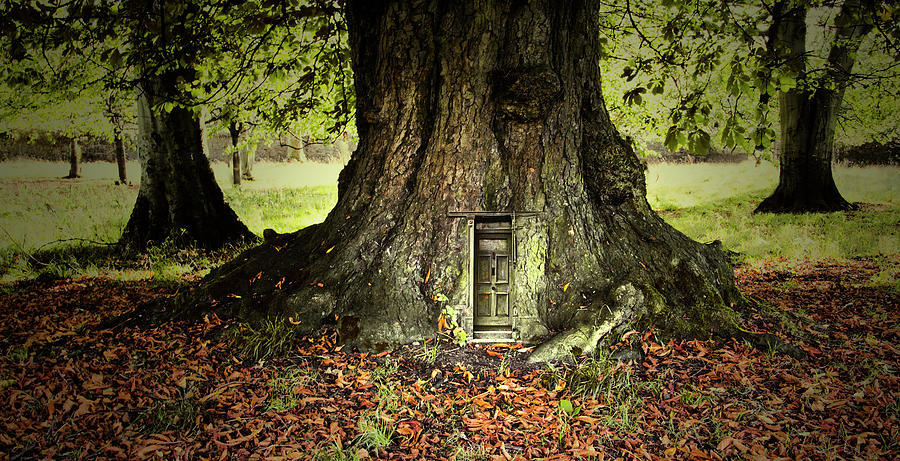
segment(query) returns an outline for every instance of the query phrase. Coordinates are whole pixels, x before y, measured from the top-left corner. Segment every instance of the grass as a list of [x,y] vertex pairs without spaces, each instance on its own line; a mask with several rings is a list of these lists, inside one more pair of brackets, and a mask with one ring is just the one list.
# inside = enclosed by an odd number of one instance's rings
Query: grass
[[371,382],[376,386],[375,407],[362,413],[357,422],[357,434],[353,441],[354,446],[368,450],[381,450],[387,448],[395,438],[397,428],[396,421],[392,416],[403,409],[400,396],[396,391],[397,385],[396,381],[392,379],[398,370],[398,364],[388,359],[372,371]]
[[[704,242],[719,240],[750,263],[773,258],[843,259],[900,255],[900,167],[835,168],[837,185],[849,201],[869,203],[856,212],[800,215],[752,215],[753,207],[775,187],[778,169],[767,163],[744,162],[739,164],[651,165],[647,171],[648,201],[671,224],[694,239]],[[116,249],[105,244],[117,241],[125,225],[137,194],[137,185],[117,186],[114,163],[85,163],[81,180],[58,179],[67,173],[67,163],[18,160],[3,163],[0,173],[0,278],[0,282],[39,277],[107,276],[123,280],[146,279],[175,282],[188,274],[200,274],[229,258],[243,248],[230,248],[211,254],[163,247],[141,255],[119,255]],[[220,161],[212,166],[227,200],[242,221],[258,236],[268,227],[284,234],[323,220],[337,200],[336,181],[340,165],[285,163],[259,163],[253,168],[256,180],[237,187],[230,185],[230,167]],[[897,286],[896,264],[887,264],[880,283]],[[138,165],[132,161],[128,166],[132,179],[137,177]]]
[[233,347],[237,355],[246,360],[255,362],[277,357],[283,357],[295,347],[299,339],[295,331],[286,319],[276,317],[263,320],[257,325],[247,324],[242,324],[232,333],[233,341]]
[[300,405],[303,395],[298,392],[298,388],[306,386],[314,385],[319,378],[318,372],[310,369],[293,366],[291,366],[281,372],[269,382],[269,395],[267,409],[270,411],[279,412],[291,409]]
[[721,241],[726,248],[741,253],[745,261],[752,262],[774,258],[803,259],[846,259],[900,254],[900,235],[897,224],[900,220],[900,167],[835,168],[835,177],[839,188],[849,201],[866,203],[858,212],[788,215],[752,214],[754,208],[775,186],[778,172],[773,165],[745,162],[740,164],[714,165],[651,165],[647,174],[648,202],[672,225],[692,238],[702,242]]
[[138,432],[144,434],[152,434],[165,432],[171,430],[187,433],[194,433],[198,429],[204,413],[204,409],[198,398],[188,391],[171,400],[159,400],[139,413],[135,423]]
[[[604,405],[598,415],[604,426],[629,431],[633,430],[639,422],[634,418],[644,401],[638,394],[638,388],[650,387],[634,380],[630,369],[606,355],[596,355],[577,362],[574,367],[555,368],[551,366],[543,372],[542,381],[548,389],[560,388],[566,394],[576,399],[590,399],[603,401]],[[560,417],[565,421],[577,415],[580,409],[568,399],[560,400]]]
[[[60,180],[65,163],[17,160],[3,163],[0,173],[0,200],[4,204],[0,212],[0,280],[7,281],[38,277],[65,278],[81,275],[96,276],[103,275],[126,280],[151,278],[164,281],[176,280],[188,273],[205,270],[227,259],[242,248],[229,248],[210,254],[167,248],[165,244],[145,255],[128,255],[124,258],[108,245],[117,241],[128,219],[138,192],[137,185],[115,185],[116,165],[109,163],[83,164],[83,178],[76,180]],[[258,236],[268,227],[280,233],[291,232],[323,220],[337,200],[336,181],[339,165],[284,163],[260,163],[254,173],[258,180],[237,187],[231,186],[228,165],[215,162],[213,169],[227,200],[243,222]],[[137,164],[128,164],[133,176],[138,169]]]

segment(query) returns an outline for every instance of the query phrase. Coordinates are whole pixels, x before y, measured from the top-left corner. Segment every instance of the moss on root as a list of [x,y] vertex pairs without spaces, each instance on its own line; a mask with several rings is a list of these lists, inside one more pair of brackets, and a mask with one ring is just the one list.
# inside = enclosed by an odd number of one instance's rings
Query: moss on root
[[574,325],[537,347],[529,360],[535,362],[567,359],[573,355],[592,354],[598,347],[616,342],[622,333],[632,330],[642,331],[652,327],[662,337],[705,338],[712,336],[743,336],[738,320],[740,315],[730,306],[726,306],[721,300],[697,304],[684,308],[674,309],[668,308],[665,296],[651,285],[640,282],[627,282],[609,291],[607,295],[595,300],[591,307],[575,317]]

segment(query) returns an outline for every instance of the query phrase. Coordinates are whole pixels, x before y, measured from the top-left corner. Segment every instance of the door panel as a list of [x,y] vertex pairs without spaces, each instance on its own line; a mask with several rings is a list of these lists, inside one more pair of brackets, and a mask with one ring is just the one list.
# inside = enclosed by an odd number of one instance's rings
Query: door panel
[[504,316],[509,317],[509,297],[508,293],[495,293],[496,307],[496,317]]
[[509,284],[509,257],[504,255],[497,254],[495,258],[496,262],[496,267],[495,282],[500,283]]
[[492,263],[490,255],[480,255],[476,257],[476,283],[481,284],[488,284],[490,287],[491,279],[491,269]]
[[486,292],[478,292],[475,297],[476,301],[476,318],[483,317],[491,317],[491,294],[489,290]]
[[476,234],[475,279],[475,325],[488,326],[510,326],[510,258],[511,236],[509,232],[494,232],[487,234]]

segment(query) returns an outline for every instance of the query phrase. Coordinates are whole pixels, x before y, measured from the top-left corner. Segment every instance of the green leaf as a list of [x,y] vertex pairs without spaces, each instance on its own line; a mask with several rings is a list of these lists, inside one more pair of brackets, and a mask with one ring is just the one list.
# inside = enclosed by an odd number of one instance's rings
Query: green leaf
[[676,152],[678,148],[678,139],[679,131],[676,125],[671,125],[667,133],[666,137],[664,142],[665,146],[668,150],[672,152]]
[[115,69],[120,68],[122,63],[122,58],[121,54],[118,49],[113,49],[109,57],[110,66]]
[[781,75],[779,78],[779,87],[782,92],[786,92],[796,87],[797,86],[797,82],[795,77],[791,75]]
[[626,104],[631,105],[640,105],[642,102],[642,98],[641,94],[647,91],[642,87],[637,87],[627,92],[623,95],[623,99]]
[[559,408],[565,413],[570,416],[573,414],[574,410],[572,403],[572,402],[566,399],[561,399],[559,402]]
[[695,146],[694,152],[705,156],[708,152],[710,147],[710,135],[706,132],[702,130],[698,130],[695,134],[694,138]]

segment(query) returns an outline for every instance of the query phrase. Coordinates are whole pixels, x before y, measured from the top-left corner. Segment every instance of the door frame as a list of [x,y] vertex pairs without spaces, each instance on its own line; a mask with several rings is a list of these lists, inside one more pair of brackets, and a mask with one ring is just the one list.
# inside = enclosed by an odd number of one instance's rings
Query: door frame
[[[472,223],[472,233],[470,243],[470,304],[472,311],[473,329],[483,329],[512,328],[515,314],[514,304],[515,243],[514,221],[511,214],[498,214],[489,216],[475,216]],[[499,320],[487,322],[479,322],[477,305],[478,289],[479,284],[477,278],[477,258],[479,254],[479,241],[484,237],[491,236],[505,237],[507,241],[507,317],[495,317]],[[492,227],[480,229],[478,228],[490,224]]]

